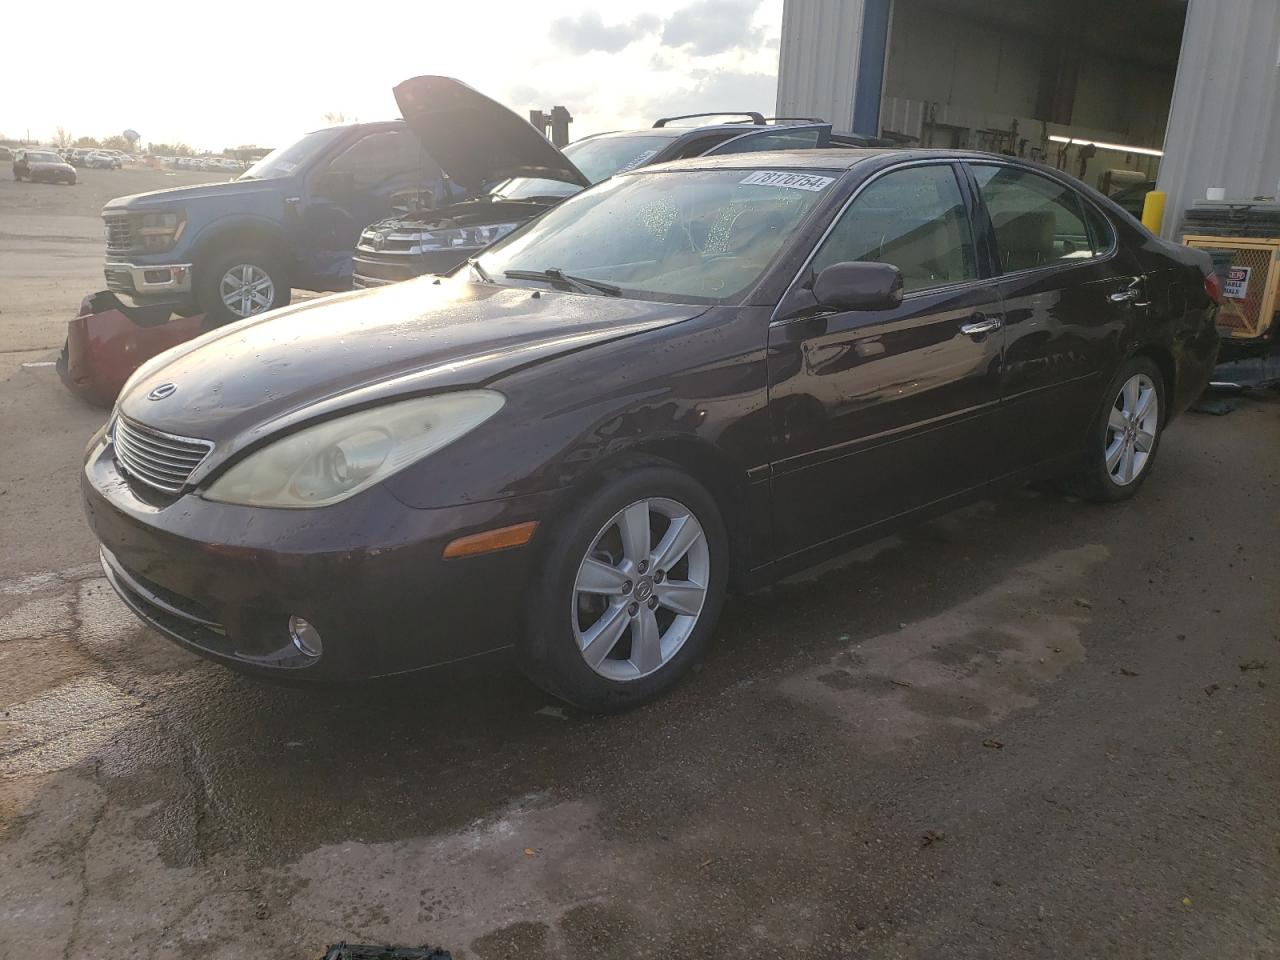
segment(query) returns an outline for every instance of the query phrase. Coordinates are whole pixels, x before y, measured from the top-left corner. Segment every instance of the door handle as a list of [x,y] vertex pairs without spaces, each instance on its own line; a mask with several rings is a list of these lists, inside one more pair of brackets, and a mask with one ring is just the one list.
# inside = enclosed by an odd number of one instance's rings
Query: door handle
[[971,322],[961,325],[960,330],[965,335],[976,338],[982,337],[999,329],[1004,325],[1001,317],[987,317],[977,314]]
[[1111,293],[1109,297],[1110,302],[1120,303],[1136,301],[1141,295],[1139,291],[1132,287]]

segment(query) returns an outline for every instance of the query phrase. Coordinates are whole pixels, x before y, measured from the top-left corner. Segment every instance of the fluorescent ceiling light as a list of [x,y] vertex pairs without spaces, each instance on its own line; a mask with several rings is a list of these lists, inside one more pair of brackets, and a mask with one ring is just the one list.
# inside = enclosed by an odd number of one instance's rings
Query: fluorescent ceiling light
[[1092,145],[1098,148],[1123,152],[1154,156],[1163,156],[1163,151],[1150,148],[1127,145],[1113,144],[1089,139],[1075,138],[1059,135],[1049,135],[1051,141],[1073,145]]

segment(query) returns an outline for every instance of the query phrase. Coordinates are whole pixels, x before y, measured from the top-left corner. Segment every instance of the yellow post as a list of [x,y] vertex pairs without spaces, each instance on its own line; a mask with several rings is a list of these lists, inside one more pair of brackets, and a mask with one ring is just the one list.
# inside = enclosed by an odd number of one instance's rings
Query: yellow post
[[1150,191],[1145,195],[1141,221],[1152,233],[1159,234],[1162,224],[1166,199],[1166,193],[1159,191]]

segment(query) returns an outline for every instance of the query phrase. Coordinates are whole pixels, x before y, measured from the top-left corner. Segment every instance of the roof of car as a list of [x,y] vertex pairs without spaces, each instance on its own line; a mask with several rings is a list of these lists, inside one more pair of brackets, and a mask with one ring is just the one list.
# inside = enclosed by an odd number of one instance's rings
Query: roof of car
[[935,159],[969,160],[973,161],[992,160],[1018,165],[1031,169],[1047,169],[1043,165],[1020,158],[986,152],[942,148],[859,147],[851,148],[797,149],[727,154],[696,157],[672,161],[653,167],[642,168],[645,173],[656,169],[776,168],[783,169],[850,169],[857,164],[872,158],[888,155],[903,161]]
[[[837,169],[848,169],[868,158],[891,152],[900,153],[889,148],[831,148],[766,151],[705,156],[677,160],[659,165],[661,169],[705,169],[728,168]],[[647,171],[655,168],[648,166]]]
[[[578,139],[574,143],[597,139],[619,137],[660,137],[673,140],[692,134],[705,134],[711,132],[725,132],[735,134],[744,134],[766,130],[776,130],[785,129],[790,126],[802,126],[808,124],[788,123],[772,123],[764,125],[740,121],[682,126],[676,125],[668,125],[660,127],[648,127],[601,132],[587,135]],[[812,121],[812,123],[823,123],[826,121]]]

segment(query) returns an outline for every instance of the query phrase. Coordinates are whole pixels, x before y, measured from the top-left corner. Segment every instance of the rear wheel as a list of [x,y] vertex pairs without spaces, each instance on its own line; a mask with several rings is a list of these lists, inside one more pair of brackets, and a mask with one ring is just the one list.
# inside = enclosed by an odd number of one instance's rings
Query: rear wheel
[[198,301],[212,322],[220,324],[246,318],[288,304],[291,294],[287,270],[282,258],[265,248],[246,247],[227,250],[211,258],[207,264],[197,268],[196,280]]
[[542,688],[588,711],[609,712],[631,708],[663,694],[678,682],[703,650],[718,618],[727,583],[728,545],[723,522],[712,498],[703,487],[687,475],[667,466],[645,465],[614,473],[570,515],[561,520],[542,550],[522,657],[525,672]]
[[1163,374],[1149,357],[1140,356],[1132,359],[1122,366],[1108,389],[1109,402],[1103,408],[1091,431],[1088,466],[1068,483],[1070,490],[1087,499],[1104,502],[1117,501],[1133,496],[1152,471],[1161,436],[1166,408]]

